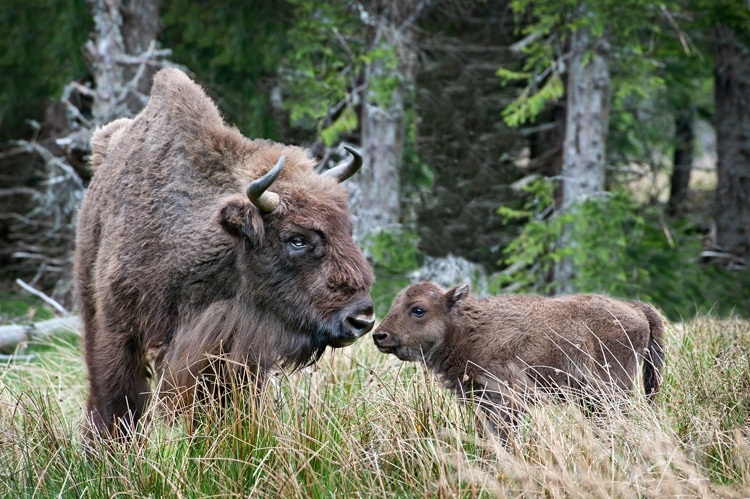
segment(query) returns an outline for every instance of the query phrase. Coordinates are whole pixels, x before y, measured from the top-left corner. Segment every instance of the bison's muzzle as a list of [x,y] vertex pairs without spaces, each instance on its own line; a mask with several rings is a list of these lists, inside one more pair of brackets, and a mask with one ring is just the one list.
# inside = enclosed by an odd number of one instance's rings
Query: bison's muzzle
[[375,321],[372,302],[368,297],[350,308],[345,310],[340,314],[341,320],[337,329],[337,333],[328,339],[328,345],[334,348],[340,348],[350,345],[373,328]]
[[380,352],[388,354],[396,354],[399,345],[393,341],[392,336],[387,332],[379,329],[372,334],[373,341]]

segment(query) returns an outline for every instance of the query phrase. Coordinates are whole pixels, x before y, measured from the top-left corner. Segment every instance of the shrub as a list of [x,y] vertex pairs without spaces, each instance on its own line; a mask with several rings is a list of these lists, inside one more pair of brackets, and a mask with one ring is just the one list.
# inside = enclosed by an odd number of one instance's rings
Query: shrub
[[[506,247],[503,263],[507,268],[494,281],[495,291],[510,290],[554,294],[559,283],[552,280],[555,265],[565,256],[572,260],[576,273],[571,284],[576,292],[597,292],[619,297],[653,302],[671,319],[689,318],[698,313],[712,313],[724,316],[734,313],[746,316],[750,311],[750,272],[730,272],[718,267],[700,264],[698,260],[702,243],[702,234],[693,226],[685,223],[670,227],[664,219],[659,207],[643,207],[636,204],[631,194],[621,190],[599,197],[587,199],[578,205],[574,213],[552,214],[554,183],[548,179],[540,179],[526,187],[529,197],[522,211],[501,207],[499,213],[509,219],[528,219],[519,237]],[[566,247],[558,245],[565,225],[570,227],[572,245]]]

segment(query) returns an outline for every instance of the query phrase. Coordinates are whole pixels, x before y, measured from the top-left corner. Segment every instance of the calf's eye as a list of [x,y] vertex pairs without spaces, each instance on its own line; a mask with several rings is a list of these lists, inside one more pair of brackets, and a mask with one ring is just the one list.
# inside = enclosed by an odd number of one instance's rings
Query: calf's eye
[[414,307],[411,312],[414,316],[419,317],[420,317],[424,316],[425,312],[425,311],[423,308],[419,307]]

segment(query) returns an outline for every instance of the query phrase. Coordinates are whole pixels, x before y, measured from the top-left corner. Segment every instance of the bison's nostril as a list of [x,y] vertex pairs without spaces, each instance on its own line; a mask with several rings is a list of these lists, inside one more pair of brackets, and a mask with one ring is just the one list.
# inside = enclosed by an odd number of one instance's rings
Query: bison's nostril
[[347,318],[347,323],[351,326],[358,335],[363,335],[371,330],[375,323],[375,319],[371,317],[365,316],[351,316]]
[[376,343],[379,343],[387,338],[387,333],[378,332],[374,332],[372,335],[373,339]]

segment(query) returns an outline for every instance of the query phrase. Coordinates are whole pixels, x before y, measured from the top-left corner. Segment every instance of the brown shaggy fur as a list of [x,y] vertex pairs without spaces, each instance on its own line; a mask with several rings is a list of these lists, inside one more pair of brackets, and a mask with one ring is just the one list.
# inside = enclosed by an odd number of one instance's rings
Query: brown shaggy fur
[[[353,325],[352,320],[373,315],[369,292],[373,279],[371,268],[351,238],[352,228],[345,189],[333,178],[315,174],[315,163],[307,150],[263,140],[249,140],[224,123],[215,105],[195,83],[177,69],[165,69],[155,76],[149,105],[135,118],[116,120],[95,133],[91,166],[96,170],[80,213],[75,260],[75,274],[85,332],[85,355],[91,383],[87,410],[96,430],[126,429],[139,418],[147,400],[152,360],[164,392],[176,393],[189,404],[197,376],[206,371],[212,355],[225,355],[228,361],[262,371],[278,366],[301,366],[318,358],[327,346],[345,346],[370,329]],[[280,196],[280,206],[270,214],[259,211],[245,196],[246,185],[269,171],[282,155],[287,159],[283,171],[270,188]]]
[[459,286],[447,291],[434,284],[424,282],[407,287],[396,298],[389,313],[372,335],[380,352],[393,354],[404,361],[422,361],[463,399],[471,399],[492,416],[494,424],[513,421],[519,400],[532,401],[544,392],[562,395],[594,394],[586,401],[596,403],[597,394],[618,393],[633,389],[639,362],[643,358],[643,381],[646,394],[652,399],[658,391],[663,363],[663,321],[653,307],[644,303],[622,301],[599,295],[574,295],[551,298],[529,295],[503,295],[481,300],[469,294],[468,285]]

